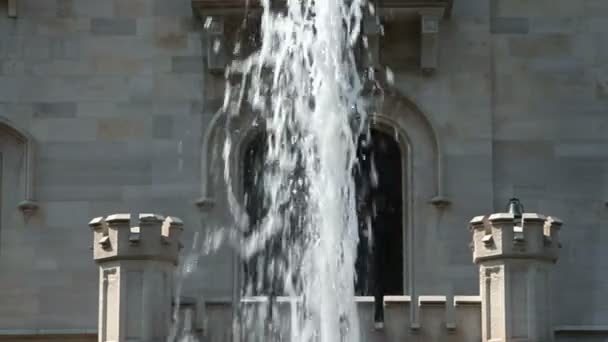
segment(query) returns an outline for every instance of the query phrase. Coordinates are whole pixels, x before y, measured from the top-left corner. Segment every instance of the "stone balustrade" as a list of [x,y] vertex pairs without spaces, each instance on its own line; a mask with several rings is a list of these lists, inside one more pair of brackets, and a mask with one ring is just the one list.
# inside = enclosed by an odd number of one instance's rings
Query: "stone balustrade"
[[[383,329],[375,329],[373,317],[374,313],[374,297],[356,297],[357,306],[360,319],[360,341],[377,342],[407,341],[409,340],[431,342],[458,342],[477,341],[481,340],[481,301],[479,296],[420,296],[412,300],[411,296],[384,296],[385,322]],[[216,342],[252,341],[251,335],[247,333],[247,328],[263,330],[263,321],[250,321],[250,324],[258,324],[261,326],[243,326],[241,330],[243,338],[239,340],[232,337],[233,332],[231,326],[224,323],[232,320],[233,305],[231,299],[223,300],[209,300],[205,303],[206,321],[203,341]],[[285,336],[290,336],[291,318],[298,316],[298,300],[288,297],[278,297],[276,302],[280,324],[279,330]],[[242,298],[239,309],[253,314],[267,312],[268,299],[264,297]],[[409,314],[411,305],[415,305],[419,313],[419,322],[412,322]]]

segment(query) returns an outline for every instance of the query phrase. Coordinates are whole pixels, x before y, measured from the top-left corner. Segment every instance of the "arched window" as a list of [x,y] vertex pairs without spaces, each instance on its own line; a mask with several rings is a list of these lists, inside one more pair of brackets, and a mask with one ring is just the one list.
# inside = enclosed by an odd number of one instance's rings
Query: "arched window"
[[[290,260],[285,251],[291,251],[302,242],[304,236],[298,232],[297,228],[301,226],[300,215],[305,196],[303,182],[298,182],[298,179],[304,179],[303,168],[296,165],[294,173],[290,175],[289,189],[297,194],[289,199],[289,203],[283,203],[279,209],[282,213],[284,220],[288,220],[291,227],[296,229],[287,230],[276,236],[271,237],[257,253],[244,263],[244,281],[242,290],[245,295],[259,296],[260,295],[283,296],[285,283],[284,273],[280,271]],[[271,167],[266,161],[265,154],[267,150],[267,136],[262,133],[255,136],[244,152],[244,171],[243,176],[244,202],[244,208],[249,219],[249,230],[246,235],[253,233],[257,230],[267,214],[269,206],[268,200],[264,187],[264,174],[265,168]],[[289,279],[294,288],[298,287],[299,279],[296,275]]]
[[[372,129],[369,135],[364,136],[359,140],[358,156],[359,162],[354,174],[357,191],[357,209],[358,213],[360,241],[357,252],[355,289],[357,295],[365,296],[372,295],[380,298],[385,295],[404,295],[403,212],[403,174],[401,150],[399,145],[393,137],[381,131]],[[265,165],[266,137],[259,133],[247,146],[244,152],[243,169],[244,206],[249,218],[250,230],[254,231],[266,214],[267,203],[264,195],[263,172]],[[264,251],[244,264],[244,291],[246,295],[282,295],[271,285],[276,282],[269,278],[273,273],[265,263],[269,256],[282,247],[277,242],[269,241]]]
[[[266,140],[264,134],[258,134],[249,144],[244,153],[244,159],[243,163],[244,169],[243,175],[244,201],[244,207],[249,219],[249,231],[246,233],[248,237],[260,224],[266,213],[263,178],[266,147]],[[255,295],[267,294],[271,292],[265,265],[266,255],[263,254],[268,253],[267,248],[266,249],[244,262],[244,281],[242,290],[244,295]]]
[[398,143],[389,135],[378,130],[372,129],[369,135],[362,137],[359,142],[358,153],[358,166],[355,172],[355,182],[357,190],[357,205],[360,242],[358,246],[358,256],[356,264],[357,277],[356,282],[356,294],[361,295],[400,295],[404,294],[403,273],[403,194],[402,183],[403,176],[401,152]]
[[265,134],[258,134],[247,147],[244,157],[244,174],[243,185],[245,197],[244,199],[245,209],[249,217],[250,222],[250,226],[258,225],[260,220],[264,217],[265,213],[263,204],[264,198],[263,175],[266,146]]
[[374,321],[379,322],[384,322],[383,299],[385,295],[404,295],[404,261],[403,238],[404,234],[403,219],[403,174],[401,150],[399,145],[393,137],[379,130],[372,129],[370,133],[360,138],[357,152],[358,156],[358,164],[354,174],[355,179],[357,199],[357,210],[359,233],[359,243],[357,249],[355,291],[357,295],[366,296],[373,295],[375,304],[374,315]]
[[[409,99],[404,96],[397,90],[387,85],[380,96],[374,97],[371,102],[373,108],[370,112],[370,121],[372,125],[372,135],[388,137],[392,150],[391,155],[397,156],[397,145],[399,152],[400,168],[394,159],[390,167],[376,166],[378,173],[385,174],[382,178],[391,177],[391,170],[401,170],[401,239],[393,239],[395,243],[401,243],[401,258],[392,253],[390,257],[391,269],[396,271],[387,282],[386,294],[398,294],[415,295],[421,278],[426,281],[425,272],[416,272],[417,259],[436,261],[432,255],[435,251],[415,246],[424,246],[430,236],[422,232],[433,222],[435,212],[429,210],[429,204],[435,207],[437,215],[446,207],[450,205],[450,200],[445,191],[445,168],[443,146],[431,118],[426,115]],[[259,129],[257,123],[259,119],[253,111],[243,110],[244,117],[228,132],[224,129],[224,116],[222,111],[218,111],[210,124],[205,137],[201,156],[202,164],[202,195],[199,205],[202,211],[224,215],[225,206],[213,206],[217,196],[222,197],[220,183],[213,175],[221,175],[221,166],[216,162],[217,148],[228,133],[235,144],[231,145],[230,173],[236,175],[230,189],[238,207],[239,215],[246,210],[241,195],[248,192],[242,187],[244,179],[253,173],[246,170],[243,164],[245,160],[244,151],[249,151],[252,146],[250,137]],[[359,274],[356,285],[357,294],[373,294],[371,250],[359,252],[368,254],[366,259],[358,258],[357,269]],[[242,264],[235,265],[235,270],[239,271],[234,278],[234,298],[238,298],[239,284],[243,283],[242,272]],[[418,322],[418,312],[414,304],[410,308],[411,322]],[[401,276],[401,284],[395,279]],[[402,263],[402,268],[393,263]],[[361,260],[367,260],[362,266]],[[400,188],[396,185],[392,190]]]

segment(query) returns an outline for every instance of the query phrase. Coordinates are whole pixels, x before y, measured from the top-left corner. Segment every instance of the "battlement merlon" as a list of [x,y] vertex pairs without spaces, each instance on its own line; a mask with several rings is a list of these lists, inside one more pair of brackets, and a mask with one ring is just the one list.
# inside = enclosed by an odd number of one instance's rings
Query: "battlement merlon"
[[132,220],[131,214],[115,214],[105,217],[98,217],[90,221],[89,225],[94,233],[93,249],[95,261],[99,263],[117,260],[154,260],[165,261],[177,264],[178,256],[181,246],[179,241],[183,228],[183,222],[177,217],[165,217],[160,214],[140,214],[137,221]]
[[473,235],[473,258],[475,263],[499,259],[535,259],[553,262],[557,262],[560,245],[559,231],[563,222],[558,218],[546,216],[534,213],[524,213],[521,218],[517,218],[511,213],[496,213],[490,215],[474,217],[470,223],[470,229]]

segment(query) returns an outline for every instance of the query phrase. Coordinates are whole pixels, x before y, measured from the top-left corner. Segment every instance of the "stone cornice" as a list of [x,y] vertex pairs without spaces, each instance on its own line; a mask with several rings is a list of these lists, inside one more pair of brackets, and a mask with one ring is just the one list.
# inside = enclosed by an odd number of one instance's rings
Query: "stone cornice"
[[[195,11],[202,16],[211,15],[219,15],[245,11],[248,10],[257,10],[260,6],[259,0],[192,0],[192,6]],[[384,0],[380,2],[380,8],[383,12],[388,11],[412,10],[417,11],[428,8],[440,8],[444,10],[445,16],[449,16],[451,11],[453,0]]]
[[[368,56],[362,57],[362,63],[378,70],[382,69],[382,62],[380,57],[382,28],[380,24],[394,22],[415,22],[420,28],[411,27],[412,30],[420,30],[420,68],[427,75],[434,73],[439,67],[440,24],[443,19],[449,17],[453,0],[383,0],[375,2],[379,4],[376,11],[365,11],[363,30],[366,37],[369,52]],[[226,31],[227,23],[242,19],[242,15],[253,17],[259,16],[260,0],[191,0],[194,12],[201,18],[205,17],[207,40],[214,43],[207,45],[207,69],[209,73],[222,74],[230,60],[225,45],[227,40]],[[434,201],[439,209],[447,206],[449,201]],[[274,2],[278,7],[282,0]]]

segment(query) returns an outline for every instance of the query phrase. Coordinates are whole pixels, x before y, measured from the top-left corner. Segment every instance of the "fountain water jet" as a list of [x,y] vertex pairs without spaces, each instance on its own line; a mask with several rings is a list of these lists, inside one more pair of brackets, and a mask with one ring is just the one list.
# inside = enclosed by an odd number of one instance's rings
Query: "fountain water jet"
[[[352,174],[356,161],[357,141],[365,121],[364,105],[361,95],[363,85],[355,64],[354,50],[359,34],[364,0],[338,1],[287,0],[285,10],[274,11],[269,0],[262,0],[261,48],[246,59],[236,62],[228,69],[227,78],[239,74],[242,80],[235,85],[228,80],[224,108],[228,117],[226,129],[230,131],[232,120],[238,117],[244,102],[263,119],[265,146],[261,175],[256,186],[263,190],[257,200],[262,208],[260,217],[254,218],[240,212],[231,187],[230,161],[233,142],[228,138],[224,146],[225,175],[231,209],[243,235],[239,237],[240,252],[247,264],[243,296],[268,295],[266,309],[242,307],[240,323],[249,340],[308,342],[359,341],[358,319],[354,297],[354,268],[358,238],[354,183]],[[289,334],[282,330],[276,296],[288,296],[299,310],[292,316]]]

